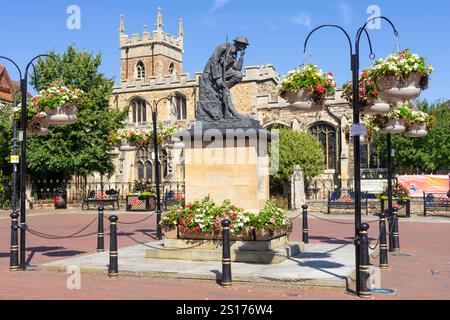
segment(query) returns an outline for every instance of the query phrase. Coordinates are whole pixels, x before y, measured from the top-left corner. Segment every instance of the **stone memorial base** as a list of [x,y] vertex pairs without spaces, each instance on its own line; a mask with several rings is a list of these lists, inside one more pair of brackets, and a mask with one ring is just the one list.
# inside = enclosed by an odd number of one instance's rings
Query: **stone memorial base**
[[[263,264],[279,264],[288,259],[297,255],[304,250],[304,243],[289,243],[287,235],[268,241],[235,241],[231,242],[231,256],[232,262],[252,263]],[[198,261],[222,261],[222,242],[210,240],[192,240],[170,239],[165,239],[161,245],[146,250],[146,258],[151,259],[185,260]]]
[[250,212],[257,212],[262,209],[269,198],[269,164],[268,145],[271,135],[265,130],[258,128],[221,128],[217,129],[205,127],[197,123],[194,128],[181,134],[185,148],[185,170],[186,204],[203,198],[209,195],[216,203],[221,203],[225,200],[230,200],[234,205]]

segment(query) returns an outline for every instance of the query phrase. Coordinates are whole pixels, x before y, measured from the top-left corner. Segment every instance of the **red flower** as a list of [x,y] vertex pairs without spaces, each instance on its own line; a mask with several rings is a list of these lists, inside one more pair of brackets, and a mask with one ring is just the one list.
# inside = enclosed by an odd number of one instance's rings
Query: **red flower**
[[379,96],[378,95],[378,92],[376,91],[375,91],[371,94],[375,97]]
[[332,77],[334,76],[333,73],[329,72],[326,74]]
[[237,214],[235,213],[232,217],[233,220],[236,220],[237,218]]
[[317,86],[316,90],[321,93],[324,93],[325,91],[325,87],[324,87],[320,85],[318,86]]
[[367,72],[362,72],[361,76],[364,78],[367,77]]

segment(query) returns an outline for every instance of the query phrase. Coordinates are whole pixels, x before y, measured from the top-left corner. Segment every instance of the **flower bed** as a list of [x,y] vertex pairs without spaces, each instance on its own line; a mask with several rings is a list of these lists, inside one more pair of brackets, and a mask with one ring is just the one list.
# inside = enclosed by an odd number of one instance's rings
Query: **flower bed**
[[232,205],[230,201],[226,201],[219,206],[214,203],[208,196],[205,199],[195,202],[184,207],[178,206],[167,213],[162,218],[161,224],[164,229],[166,234],[172,238],[175,234],[174,229],[178,230],[177,235],[180,239],[201,240],[220,240],[222,237],[222,221],[228,219],[231,223],[230,229],[231,233],[231,240],[236,241],[264,241],[280,237],[289,234],[292,228],[291,222],[284,212],[271,202],[267,202],[265,208],[258,214],[247,213],[243,210]]
[[296,69],[288,73],[283,79],[279,91],[279,95],[288,101],[290,109],[295,112],[313,112],[320,111],[323,107],[324,102],[326,97],[335,93],[336,89],[336,83],[332,73],[325,73],[315,65],[307,64],[300,69]]

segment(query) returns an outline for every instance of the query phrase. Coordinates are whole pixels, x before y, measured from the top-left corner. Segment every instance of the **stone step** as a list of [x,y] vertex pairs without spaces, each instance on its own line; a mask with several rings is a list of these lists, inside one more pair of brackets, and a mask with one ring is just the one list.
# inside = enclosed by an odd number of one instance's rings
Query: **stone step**
[[[304,243],[289,243],[288,245],[270,250],[249,250],[231,249],[231,256],[232,262],[264,264],[279,264],[288,259],[297,255],[304,250]],[[162,243],[154,245],[154,248],[148,249],[146,251],[146,258],[151,259],[185,260],[198,261],[222,261],[222,247],[211,249],[200,249],[196,248],[183,250],[184,249],[165,248]]]

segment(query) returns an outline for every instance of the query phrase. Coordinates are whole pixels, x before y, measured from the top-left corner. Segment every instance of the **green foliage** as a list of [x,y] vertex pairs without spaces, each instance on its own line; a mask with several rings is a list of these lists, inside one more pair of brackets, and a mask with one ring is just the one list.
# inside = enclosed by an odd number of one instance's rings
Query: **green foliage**
[[[395,151],[395,156],[394,160],[395,164],[396,172],[400,174],[413,174],[420,173],[431,174],[436,173],[441,170],[445,171],[450,169],[450,108],[449,103],[438,103],[431,105],[426,101],[422,101],[417,104],[418,109],[426,113],[430,113],[434,120],[432,127],[429,130],[429,135],[423,138],[408,138],[402,135],[393,135],[392,141]],[[381,156],[386,160],[386,135],[378,134],[374,140],[374,144],[380,151]]]
[[78,102],[79,108],[78,121],[75,125],[67,126],[52,126],[52,135],[36,139],[30,139],[28,146],[28,158],[29,168],[32,174],[48,176],[58,174],[68,177],[73,175],[86,176],[94,172],[105,174],[115,171],[111,156],[107,152],[111,150],[111,146],[107,142],[109,132],[123,127],[123,123],[126,117],[127,111],[120,111],[109,109],[109,102],[112,91],[113,81],[98,71],[101,61],[101,56],[84,51],[79,51],[73,46],[69,46],[65,53],[58,55],[54,52],[49,53],[55,58],[57,64],[51,58],[40,59],[36,65],[37,78],[32,78],[36,91],[42,91],[56,81],[62,82],[64,85],[78,88],[84,92],[82,99]]
[[279,170],[273,177],[274,181],[280,183],[286,183],[290,181],[294,166],[298,165],[303,169],[305,177],[307,181],[323,172],[326,169],[325,164],[324,151],[322,145],[316,137],[308,133],[304,133],[292,130],[293,129],[279,129]]
[[12,139],[12,121],[11,117],[13,110],[13,106],[9,104],[0,104],[0,170],[4,172],[5,166],[8,166],[11,148],[10,147]]

